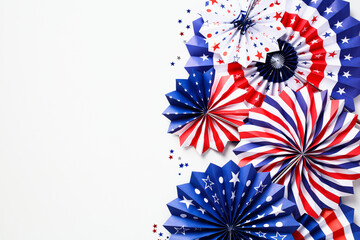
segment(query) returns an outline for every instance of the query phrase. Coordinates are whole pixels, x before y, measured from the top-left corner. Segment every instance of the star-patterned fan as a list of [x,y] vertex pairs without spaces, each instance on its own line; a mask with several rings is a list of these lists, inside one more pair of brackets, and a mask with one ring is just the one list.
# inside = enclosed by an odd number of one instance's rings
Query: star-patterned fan
[[246,68],[236,64],[230,64],[227,71],[234,75],[239,87],[246,88],[253,93],[253,97],[249,102],[259,107],[266,95],[277,95],[287,86],[294,90],[301,88],[304,84],[309,84],[319,90],[328,90],[332,97],[336,99],[345,99],[345,106],[351,112],[355,111],[353,99],[360,94],[360,71],[358,67],[360,62],[360,22],[350,16],[350,7],[348,2],[341,0],[287,0],[285,12],[282,22],[286,28],[286,34],[279,39],[280,50],[267,55],[266,61],[262,63],[254,63]]
[[335,210],[329,210],[327,209],[323,211],[318,219],[314,219],[308,215],[304,215],[298,220],[301,224],[300,228],[293,234],[294,240],[316,240],[320,239],[327,240],[341,239],[352,240],[356,240],[360,239],[360,227],[354,223],[354,209],[343,204],[340,204],[339,208]]
[[205,8],[201,15],[204,20],[204,24],[200,30],[201,34],[207,39],[209,51],[219,54],[223,63],[228,63],[237,62],[246,67],[253,61],[265,62],[267,53],[279,50],[277,39],[281,37],[285,32],[284,26],[281,22],[285,5],[282,0],[211,0],[205,2]]
[[286,197],[297,204],[298,210],[294,213],[296,218],[305,213],[317,218],[324,208],[337,209],[340,197],[353,194],[353,181],[360,178],[360,131],[355,128],[357,115],[344,111],[344,100],[330,100],[326,91],[314,93],[309,87],[305,87],[296,92],[287,88],[278,96],[267,96],[261,108],[252,109],[249,114],[248,122],[239,128],[241,140],[234,151],[240,160],[239,165],[242,166],[248,163],[252,163],[256,169],[262,172],[270,172],[274,182],[286,185]]
[[292,239],[292,233],[300,226],[291,215],[291,213],[295,207],[293,203],[284,198],[284,186],[272,183],[269,173],[257,173],[252,164],[241,168],[237,166],[234,162],[230,161],[222,168],[211,163],[206,172],[193,172],[189,183],[177,187],[178,191],[178,198],[168,204],[168,207],[172,215],[163,226],[172,234],[170,240],[183,239],[209,239],[213,240],[218,239],[229,240],[242,239],[246,240],[257,239],[264,239],[279,240]]
[[202,17],[192,22],[193,23],[194,35],[186,44],[190,57],[185,66],[185,68],[190,74],[194,71],[205,72],[213,68],[213,57],[214,53],[208,51],[208,45],[203,37],[199,31],[203,23]]
[[244,90],[236,88],[234,84],[234,80],[232,76],[226,76],[214,81],[213,80],[214,70],[212,69],[205,73],[194,72],[190,75],[188,80],[177,80],[176,87],[176,91],[167,94],[166,96],[170,104],[163,114],[172,121],[168,132],[179,135],[181,145],[186,147],[189,146],[194,146],[199,153],[203,153],[210,148],[222,152],[225,146],[228,141],[239,141],[238,127],[243,125],[243,121],[248,115],[248,109],[244,101],[247,97]]

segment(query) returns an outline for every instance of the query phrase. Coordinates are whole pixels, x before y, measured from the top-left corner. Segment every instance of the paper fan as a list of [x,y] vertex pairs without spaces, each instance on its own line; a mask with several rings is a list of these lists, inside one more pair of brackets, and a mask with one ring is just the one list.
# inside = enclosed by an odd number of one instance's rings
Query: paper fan
[[320,239],[327,240],[339,239],[348,240],[356,240],[360,239],[360,227],[354,223],[354,209],[343,204],[340,204],[339,208],[335,210],[324,210],[318,219],[313,218],[308,215],[304,215],[298,220],[301,224],[297,231],[293,233],[294,240],[316,240]]
[[351,112],[355,111],[353,99],[360,94],[360,71],[358,67],[360,63],[360,22],[350,16],[350,4],[342,0],[318,0],[314,1],[306,0],[287,0],[284,15],[282,22],[286,28],[286,33],[279,40],[280,51],[268,54],[265,63],[254,63],[245,68],[237,64],[229,64],[228,69],[229,73],[237,75],[235,79],[240,87],[247,88],[253,92],[252,104],[259,106],[266,95],[278,95],[287,85],[294,91],[309,83],[319,90],[328,90],[332,97],[336,99],[345,99],[345,106]]
[[237,62],[246,67],[253,61],[265,62],[268,51],[269,52],[279,51],[277,39],[285,33],[285,29],[281,21],[284,12],[285,4],[283,0],[255,0],[251,1],[247,0],[211,0],[205,2],[205,10],[201,13],[205,23],[200,30],[201,34],[206,38],[209,44],[208,47],[209,51],[219,54],[222,60],[225,64],[235,62]]
[[163,226],[173,235],[169,236],[171,240],[182,239],[203,239],[214,240],[218,239],[229,240],[242,239],[246,240],[257,239],[268,239],[277,240],[292,239],[292,233],[300,226],[291,215],[291,213],[295,207],[293,203],[283,197],[284,193],[284,186],[272,183],[269,173],[257,173],[253,166],[249,165],[242,168],[238,167],[234,162],[230,161],[222,168],[212,164],[211,163],[206,172],[193,172],[189,183],[177,187],[179,197],[167,205],[172,215]]
[[166,96],[170,105],[163,113],[171,122],[169,129],[169,133],[174,133],[179,135],[181,145],[186,147],[189,146],[194,146],[199,153],[203,153],[210,148],[222,152],[225,146],[228,141],[239,141],[238,127],[243,125],[243,121],[248,115],[248,109],[244,102],[246,95],[246,91],[236,88],[233,77],[229,76],[223,77],[213,82],[214,69],[212,69],[205,73],[194,72],[190,75],[188,80],[177,80],[176,87],[176,91],[167,94]]
[[190,57],[185,66],[185,68],[190,74],[194,71],[205,72],[213,68],[213,57],[214,53],[208,51],[208,45],[205,40],[203,36],[201,35],[199,31],[203,23],[202,17],[193,22],[194,36],[188,41],[187,40],[186,46],[190,55]]
[[313,217],[317,218],[324,208],[334,209],[338,207],[340,197],[353,194],[353,181],[360,178],[360,131],[355,128],[357,115],[344,111],[344,100],[330,100],[326,91],[314,93],[309,87],[305,87],[296,92],[287,88],[278,96],[267,96],[261,108],[252,109],[249,114],[248,122],[239,128],[241,140],[234,152],[240,159],[239,165],[242,166],[251,162],[257,170],[264,172],[270,172],[274,182],[286,185],[286,197],[297,204],[298,210],[294,212],[296,218],[305,213]]

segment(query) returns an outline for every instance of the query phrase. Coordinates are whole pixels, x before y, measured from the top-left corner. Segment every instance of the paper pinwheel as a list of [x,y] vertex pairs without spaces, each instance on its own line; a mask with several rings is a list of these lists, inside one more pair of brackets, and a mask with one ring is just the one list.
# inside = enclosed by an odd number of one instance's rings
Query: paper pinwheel
[[216,53],[220,55],[224,63],[228,63],[237,62],[246,67],[253,61],[265,62],[268,51],[269,52],[279,51],[277,40],[280,37],[286,32],[281,21],[284,12],[285,4],[282,0],[211,0],[206,2],[205,8],[202,14],[205,23],[200,30],[201,34],[206,38],[209,44],[209,51]]
[[351,112],[355,111],[353,99],[360,94],[360,71],[358,67],[360,63],[360,22],[350,16],[349,2],[341,0],[325,0],[321,1],[299,0],[288,0],[284,2],[286,8],[282,22],[288,31],[278,40],[280,49],[279,51],[268,54],[265,63],[254,63],[245,68],[237,64],[229,64],[228,72],[235,75],[238,86],[248,89],[253,92],[253,99],[248,101],[259,107],[265,95],[277,95],[287,86],[296,91],[306,84],[310,84],[319,90],[328,90],[332,97],[336,99],[345,99],[345,106]]
[[169,133],[174,133],[179,135],[181,145],[186,147],[189,146],[194,146],[199,153],[203,153],[210,148],[222,152],[225,146],[228,141],[239,141],[238,127],[243,125],[243,121],[248,115],[248,109],[244,102],[246,95],[246,91],[236,88],[233,77],[229,76],[213,81],[214,70],[212,69],[205,73],[193,72],[190,76],[188,80],[177,80],[176,85],[176,91],[167,94],[166,96],[170,105],[163,113],[171,122],[169,129]]
[[327,240],[341,239],[352,240],[356,240],[360,239],[360,227],[354,223],[354,209],[343,204],[340,204],[339,208],[335,210],[324,210],[318,220],[306,215],[302,216],[298,221],[302,224],[297,231],[293,234],[294,240],[316,240],[320,239]]
[[172,234],[170,239],[216,239],[233,240],[242,239],[246,240],[257,239],[264,239],[279,240],[292,239],[292,233],[300,226],[291,215],[291,213],[295,207],[293,203],[284,198],[284,186],[272,183],[269,173],[257,173],[252,165],[239,168],[234,162],[230,161],[222,168],[212,164],[211,163],[206,172],[193,172],[190,183],[178,186],[178,198],[168,204],[168,207],[172,215],[163,226]]
[[305,87],[296,92],[287,88],[278,96],[267,96],[261,108],[252,109],[249,114],[248,122],[239,128],[241,140],[234,151],[240,160],[239,165],[242,166],[248,163],[252,163],[256,169],[262,172],[270,172],[274,182],[286,185],[286,197],[297,204],[298,210],[294,212],[296,218],[305,213],[317,219],[323,208],[337,209],[340,197],[353,194],[353,181],[360,178],[360,131],[355,126],[357,119],[357,115],[344,111],[344,100],[330,100],[327,91],[318,92],[314,93],[309,87]]

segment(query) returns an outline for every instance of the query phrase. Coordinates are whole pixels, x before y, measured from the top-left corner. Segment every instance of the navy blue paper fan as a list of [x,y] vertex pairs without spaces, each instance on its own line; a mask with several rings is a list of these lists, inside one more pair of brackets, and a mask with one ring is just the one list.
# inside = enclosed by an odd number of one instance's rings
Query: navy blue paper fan
[[170,240],[185,239],[245,239],[283,239],[293,239],[292,234],[299,226],[291,214],[295,207],[293,203],[284,198],[284,186],[272,183],[269,173],[257,173],[255,169],[251,164],[240,168],[234,162],[230,161],[225,166],[221,167],[211,164],[205,172],[193,172],[189,183],[177,187],[178,191],[178,198],[168,204],[168,207],[172,215],[163,226],[171,233]]

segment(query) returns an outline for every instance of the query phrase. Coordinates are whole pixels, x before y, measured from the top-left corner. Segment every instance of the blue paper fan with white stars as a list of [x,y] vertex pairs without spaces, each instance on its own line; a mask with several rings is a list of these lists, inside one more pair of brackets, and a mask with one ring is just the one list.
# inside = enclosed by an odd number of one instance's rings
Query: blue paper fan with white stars
[[244,239],[265,239],[278,240],[293,239],[292,234],[299,226],[291,214],[295,207],[293,203],[284,198],[284,186],[272,183],[269,173],[257,173],[255,169],[252,165],[248,165],[241,168],[231,161],[222,168],[211,163],[206,172],[193,172],[189,183],[177,187],[179,197],[167,205],[172,215],[163,226],[171,233],[170,240],[185,239],[206,239],[210,240],[221,239],[227,240]]
[[194,71],[205,72],[213,68],[213,57],[214,53],[208,51],[208,45],[205,39],[199,31],[203,24],[204,23],[202,18],[193,21],[194,36],[191,39],[187,41],[186,46],[190,55],[190,57],[185,66],[185,68],[190,74]]

